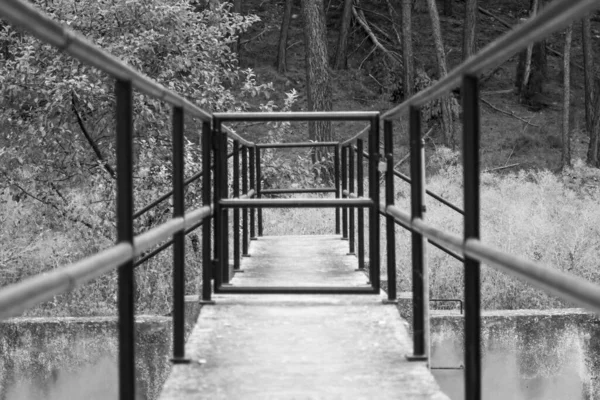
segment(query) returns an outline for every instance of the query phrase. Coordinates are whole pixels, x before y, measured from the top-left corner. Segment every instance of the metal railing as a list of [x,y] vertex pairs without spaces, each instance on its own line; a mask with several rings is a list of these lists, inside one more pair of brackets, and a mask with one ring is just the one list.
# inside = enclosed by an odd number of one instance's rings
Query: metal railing
[[[116,205],[117,227],[117,245],[67,266],[29,278],[0,290],[0,318],[15,316],[27,309],[60,294],[74,289],[113,270],[118,270],[118,335],[119,396],[122,400],[135,398],[136,376],[135,372],[134,291],[134,268],[168,247],[173,246],[173,363],[187,363],[184,347],[185,245],[185,235],[203,225],[203,293],[211,294],[211,223],[206,223],[213,215],[211,184],[210,140],[212,133],[212,115],[134,69],[66,27],[54,21],[27,3],[17,0],[0,0],[0,16],[15,25],[20,26],[39,39],[56,47],[80,61],[97,68],[115,79],[116,112],[116,148],[117,194]],[[133,209],[133,175],[132,152],[133,116],[133,89],[172,105],[172,181],[173,189],[136,213]],[[203,158],[203,170],[185,181],[184,174],[184,115],[202,120],[202,149],[209,156]],[[172,219],[135,237],[133,221],[169,197],[173,198],[173,214]],[[186,213],[184,202],[184,188],[199,179],[203,179],[202,206]],[[224,131],[231,140],[253,145],[224,126]],[[145,251],[152,251],[136,261]]]
[[[202,225],[202,262],[203,300],[209,302],[213,291],[219,293],[379,293],[379,216],[385,215],[388,259],[388,300],[396,299],[395,225],[399,224],[412,232],[413,302],[413,351],[409,360],[428,360],[428,284],[425,252],[427,240],[465,262],[465,385],[467,399],[481,398],[479,267],[482,262],[600,314],[600,286],[500,251],[479,241],[479,133],[478,74],[545,36],[562,28],[600,6],[600,0],[555,0],[537,15],[487,46],[435,84],[382,115],[372,112],[224,113],[210,114],[125,64],[108,53],[19,0],[0,0],[0,15],[83,62],[96,67],[115,78],[117,161],[117,244],[88,258],[46,274],[33,277],[0,290],[0,319],[15,315],[27,308],[79,286],[109,271],[118,269],[119,355],[119,394],[122,399],[135,398],[134,325],[134,263],[136,257],[162,243],[151,255],[173,244],[174,313],[173,363],[185,363],[184,334],[185,233]],[[249,241],[263,234],[261,210],[266,207],[330,207],[336,209],[336,232],[349,241],[350,253],[357,252],[359,269],[365,270],[364,209],[369,215],[369,288],[291,287],[237,287],[226,285],[231,277],[229,261],[229,210],[233,209],[234,271],[239,267],[240,256],[248,255]],[[137,212],[133,212],[132,139],[132,94],[134,88],[173,106],[173,190]],[[464,211],[425,189],[424,147],[421,137],[420,107],[446,93],[462,82],[463,104]],[[261,190],[260,149],[287,147],[335,146],[335,187],[318,190],[335,193],[336,198],[298,199],[264,199],[263,195],[293,193],[288,189]],[[223,125],[223,121],[250,121],[328,120],[355,120],[368,122],[369,126],[344,142],[276,144],[254,144]],[[184,114],[202,120],[203,171],[185,181],[183,158]],[[440,230],[424,222],[424,200],[427,193],[463,215],[465,226],[463,238]],[[393,118],[408,110],[409,116],[411,162],[409,178],[393,170]],[[173,195],[173,219],[136,237],[133,231],[133,220]],[[404,213],[394,205],[394,177],[400,177],[411,184],[411,213]],[[184,187],[201,178],[203,182],[201,208],[185,213]],[[364,192],[364,142],[368,138],[368,198]],[[379,172],[385,172],[386,191],[384,201],[380,203]],[[231,197],[229,195],[228,160],[233,157]],[[380,121],[383,121],[384,147],[382,157],[379,142]],[[233,152],[227,155],[227,138],[232,141]],[[300,193],[316,190],[305,187]]]
[[[493,67],[532,43],[567,26],[575,20],[600,7],[600,0],[555,0],[547,6],[536,16],[518,26],[499,39],[491,43],[453,70],[438,82],[382,115],[384,134],[384,151],[386,162],[386,199],[380,209],[386,216],[388,262],[394,262],[395,253],[394,222],[412,231],[413,307],[413,354],[408,358],[412,360],[428,360],[428,289],[426,255],[426,240],[464,259],[464,295],[465,347],[464,358],[466,399],[481,399],[481,329],[480,306],[480,264],[484,263],[507,274],[526,281],[536,287],[596,313],[600,313],[600,286],[568,274],[501,251],[481,242],[479,230],[480,190],[479,184],[480,168],[479,162],[480,136],[478,75],[488,68]],[[422,139],[420,107],[450,91],[462,83],[463,124],[464,232],[463,237],[440,230],[425,222],[425,181],[424,144]],[[411,214],[401,211],[394,204],[394,176],[392,119],[407,111],[409,116],[411,191]],[[391,299],[394,295],[392,285],[392,276],[388,276]],[[362,132],[352,139],[341,144],[348,145],[361,137]],[[363,153],[357,144],[357,154]],[[392,268],[388,263],[388,275]],[[455,211],[463,211],[454,206]]]
[[[380,288],[379,267],[379,229],[369,229],[370,251],[371,264],[368,271],[371,287],[330,287],[326,286],[308,287],[251,287],[233,286],[229,284],[234,273],[240,268],[240,243],[245,256],[249,240],[264,236],[262,208],[335,208],[336,212],[335,234],[340,234],[340,225],[343,225],[343,239],[347,239],[347,220],[340,221],[340,210],[358,208],[363,218],[365,208],[369,211],[370,226],[375,227],[379,226],[379,185],[377,168],[378,164],[377,158],[379,137],[379,112],[262,112],[260,113],[217,113],[213,114],[215,160],[223,160],[223,151],[221,144],[223,137],[221,126],[224,121],[365,121],[369,122],[368,134],[369,152],[371,156],[368,179],[370,185],[369,197],[365,197],[363,192],[359,198],[341,198],[346,179],[340,179],[340,173],[346,170],[345,165],[341,165],[339,153],[339,142],[258,143],[248,149],[251,155],[249,164],[242,158],[242,169],[250,171],[250,181],[253,181],[254,196],[243,197],[238,195],[240,161],[234,156],[233,167],[232,198],[228,198],[228,165],[224,160],[215,165],[214,193],[215,217],[215,248],[214,259],[215,267],[214,293],[249,294],[272,294],[276,293],[315,294],[331,293],[336,294],[362,294],[379,293]],[[261,151],[268,149],[315,148],[318,147],[334,147],[334,186],[325,188],[288,188],[262,189]],[[300,193],[333,193],[336,198],[264,198],[264,196],[298,194]],[[233,263],[229,263],[229,209],[233,209]],[[240,208],[242,212],[242,237],[240,241]],[[358,223],[362,225],[359,236],[364,243],[363,222]],[[250,238],[248,238],[248,218],[250,222]],[[363,254],[361,269],[365,271]],[[245,217],[250,209],[250,218]],[[245,180],[245,175],[242,179],[242,185]]]

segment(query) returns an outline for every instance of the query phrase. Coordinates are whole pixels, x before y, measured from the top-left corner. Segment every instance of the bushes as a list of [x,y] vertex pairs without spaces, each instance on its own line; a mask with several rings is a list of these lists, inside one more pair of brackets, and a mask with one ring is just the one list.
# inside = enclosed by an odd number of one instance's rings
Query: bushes
[[[502,175],[483,173],[481,180],[481,238],[483,242],[510,253],[522,256],[553,268],[573,274],[600,284],[600,273],[597,260],[600,253],[600,214],[598,210],[600,171],[586,167],[580,162],[575,167],[557,175],[546,170],[536,171],[523,171]],[[486,309],[546,308],[562,306],[562,302],[535,289],[529,285],[486,266],[482,266],[481,282],[482,306]],[[461,264],[433,247],[428,246],[431,293],[433,298],[463,298],[463,268]],[[427,187],[462,208],[462,170],[456,163],[457,155],[447,154],[449,150],[442,150],[428,157],[439,172],[429,178]],[[436,227],[462,235],[463,223],[460,215],[428,197],[426,220]],[[397,248],[400,266],[410,266],[410,245],[408,239],[398,239]],[[410,290],[410,277],[409,268],[405,267],[400,272],[401,290]]]

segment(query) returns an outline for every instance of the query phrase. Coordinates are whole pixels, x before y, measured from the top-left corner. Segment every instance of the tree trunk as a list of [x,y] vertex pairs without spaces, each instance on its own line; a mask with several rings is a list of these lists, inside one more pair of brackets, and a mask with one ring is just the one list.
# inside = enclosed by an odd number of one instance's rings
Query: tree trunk
[[450,17],[453,15],[452,0],[444,0],[444,15],[448,17]]
[[[436,3],[436,0],[427,0],[428,8],[432,24],[432,28],[438,64],[439,79],[441,79],[447,75],[447,67],[445,51],[442,38],[439,16]],[[450,100],[447,95],[440,98],[442,118],[442,128],[444,139],[444,145],[453,147],[455,146],[452,118],[452,113],[450,107]]]
[[[537,97],[543,92],[543,86],[547,77],[547,60],[546,39],[529,46],[526,51],[522,52],[519,58],[516,77],[517,77],[516,86],[520,95],[522,102],[535,108],[539,108],[543,102],[538,101]],[[535,16],[538,11],[544,6],[545,0],[531,0],[531,17]]]
[[286,0],[285,2],[284,11],[280,33],[277,58],[276,63],[278,72],[282,74],[287,73],[286,59],[287,41],[290,23],[291,21],[291,14],[292,10],[293,0]]
[[562,130],[562,153],[561,162],[563,167],[571,164],[571,143],[569,123],[570,95],[570,62],[572,35],[572,24],[567,27],[565,38],[563,64],[563,107]]
[[337,70],[340,69],[348,69],[347,58],[347,44],[352,13],[353,0],[344,0],[344,4],[342,18],[340,25],[338,41],[336,51],[333,68]]
[[[323,0],[302,0],[302,10],[304,22],[306,57],[306,80],[308,104],[309,111],[332,111],[332,91],[330,79],[330,72],[328,66],[328,58],[324,9]],[[332,132],[331,121],[310,121],[309,126],[309,139],[317,141],[332,141]],[[320,149],[312,152],[313,163],[317,164],[317,173],[322,173],[325,179],[329,179],[327,164],[329,156],[327,152]]]
[[466,0],[465,7],[465,20],[463,38],[463,60],[467,59],[476,52],[476,45],[475,41],[476,35],[476,27],[478,8],[477,0]]
[[408,99],[413,94],[414,80],[413,54],[412,43],[412,27],[411,4],[411,0],[402,0],[401,10],[402,14],[402,51],[404,67],[403,76],[403,83],[404,99]]
[[592,44],[590,16],[583,17],[582,28],[582,46],[584,62],[584,74],[585,112],[586,130],[589,137],[589,141],[587,155],[587,163],[595,167],[598,163],[598,131],[594,129],[594,97],[597,95],[594,92],[594,64]]

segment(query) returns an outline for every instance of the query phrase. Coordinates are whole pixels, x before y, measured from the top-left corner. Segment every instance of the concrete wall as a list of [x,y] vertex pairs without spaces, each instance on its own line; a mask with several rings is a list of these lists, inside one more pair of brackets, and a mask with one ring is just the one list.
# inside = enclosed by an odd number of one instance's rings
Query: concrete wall
[[[484,399],[545,400],[580,399],[600,399],[600,320],[595,316],[577,309],[556,310],[528,310],[487,312],[483,314],[482,323],[483,356],[482,365]],[[463,348],[464,344],[463,319],[458,313],[435,313],[431,318],[432,368],[460,367],[463,363]],[[443,390],[454,400],[464,399],[463,370],[447,369],[433,369],[434,374]]]
[[[62,318],[16,318],[0,322],[0,400],[27,400],[48,399],[52,400],[77,399],[94,400],[118,398],[117,378],[118,330],[116,317]],[[138,399],[156,399],[170,371],[169,358],[172,352],[172,317],[138,316],[136,320],[136,360]],[[186,324],[189,330],[196,320],[199,312],[199,307],[192,297],[186,305]]]

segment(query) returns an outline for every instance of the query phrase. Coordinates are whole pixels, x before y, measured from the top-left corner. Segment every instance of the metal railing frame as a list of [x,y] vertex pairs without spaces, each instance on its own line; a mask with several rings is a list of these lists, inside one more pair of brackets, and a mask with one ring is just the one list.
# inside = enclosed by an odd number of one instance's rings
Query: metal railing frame
[[[258,143],[253,146],[254,155],[250,156],[250,175],[254,174],[255,196],[238,197],[239,159],[235,156],[237,145],[234,141],[233,182],[233,191],[230,199],[227,177],[228,164],[223,161],[217,162],[215,170],[215,195],[213,201],[215,208],[215,256],[215,284],[214,293],[249,294],[280,293],[336,293],[358,294],[378,293],[380,285],[378,262],[379,232],[370,232],[369,237],[372,243],[371,259],[369,275],[371,287],[346,288],[324,287],[237,287],[229,285],[239,261],[239,215],[238,210],[250,210],[250,223],[251,239],[257,239],[263,235],[262,216],[262,208],[336,208],[336,234],[340,234],[340,225],[342,225],[342,239],[348,239],[348,215],[346,210],[358,209],[364,216],[364,207],[369,210],[372,226],[379,226],[374,221],[379,219],[378,195],[379,197],[378,181],[373,185],[373,179],[377,174],[377,161],[379,157],[379,112],[334,112],[268,113],[213,113],[214,160],[222,160],[223,152],[221,144],[225,135],[221,128],[225,121],[284,121],[349,120],[368,121],[370,125],[369,136],[369,152],[370,158],[369,167],[369,198],[347,198],[345,189],[348,184],[353,188],[354,174],[350,171],[350,181],[347,172],[348,156],[352,164],[355,155],[349,156],[349,148],[345,148],[343,157],[339,156],[340,149],[339,142]],[[290,188],[262,189],[261,160],[261,150],[267,149],[315,148],[316,147],[334,147],[334,187],[326,188]],[[263,198],[264,196],[297,194],[299,193],[334,193],[336,198]],[[233,235],[234,259],[232,265],[228,262],[229,254],[229,236],[225,233],[229,224],[229,209],[233,209]],[[364,243],[364,225],[359,221],[359,242]],[[350,227],[354,230],[354,218],[350,215]],[[362,250],[363,262],[358,264],[364,271],[364,250]],[[354,243],[352,239],[350,254],[354,252]],[[254,220],[252,216],[256,209],[258,215]],[[241,231],[247,231],[245,225]]]
[[[203,298],[210,300],[210,277],[216,264],[215,288],[221,288],[224,257],[228,264],[227,235],[228,209],[232,207],[258,209],[258,236],[262,235],[261,207],[269,205],[261,201],[259,147],[218,122],[224,119],[254,121],[364,119],[371,125],[337,146],[343,150],[356,141],[358,183],[362,183],[363,137],[369,137],[369,195],[371,204],[364,203],[361,192],[362,184],[358,184],[358,194],[348,193],[345,200],[336,181],[336,199],[321,202],[303,201],[295,206],[358,207],[359,268],[366,266],[361,257],[361,210],[368,208],[371,228],[369,274],[373,290],[379,292],[379,216],[382,212],[390,225],[392,220],[413,232],[413,268],[422,275],[413,277],[414,330],[414,347],[411,359],[427,359],[427,274],[425,258],[426,239],[465,259],[465,386],[467,399],[481,399],[479,267],[484,263],[566,300],[600,314],[600,291],[598,286],[570,275],[506,253],[484,244],[479,240],[479,106],[477,74],[505,60],[531,43],[565,27],[573,21],[600,7],[599,0],[555,0],[534,17],[516,27],[464,62],[439,81],[379,117],[367,112],[330,112],[325,116],[316,112],[211,114],[142,74],[78,34],[47,17],[29,4],[18,0],[1,0],[0,14],[11,23],[21,26],[35,36],[80,60],[105,72],[115,79],[117,160],[117,245],[48,274],[35,276],[0,290],[0,318],[15,315],[27,308],[79,286],[114,269],[118,270],[119,345],[119,396],[123,399],[135,398],[133,273],[134,259],[171,236],[174,247],[174,337],[173,362],[187,362],[183,350],[182,278],[184,273],[184,232],[214,217],[215,260],[211,259],[211,225],[203,223]],[[424,168],[418,108],[461,84],[463,100],[464,210],[465,229],[463,237],[444,232],[424,222]],[[144,212],[133,212],[133,169],[131,159],[133,122],[132,115],[132,89],[169,103],[173,108],[173,219],[134,237],[133,220]],[[185,114],[202,120],[203,182],[203,207],[186,214],[183,202],[185,182],[183,175],[183,118]],[[393,191],[392,145],[392,119],[407,110],[410,115],[411,151],[411,215],[402,212],[394,204],[388,193]],[[256,163],[250,170],[249,193],[227,201],[227,137],[237,142],[233,147],[245,146]],[[386,179],[388,186],[384,205],[379,203],[379,119],[384,124]],[[254,288],[268,293],[313,291],[305,288]],[[214,154],[214,195],[211,191],[211,158]],[[332,293],[347,293],[341,288],[329,288]],[[286,199],[279,199],[281,207],[291,205]],[[252,189],[258,200],[248,199]]]

